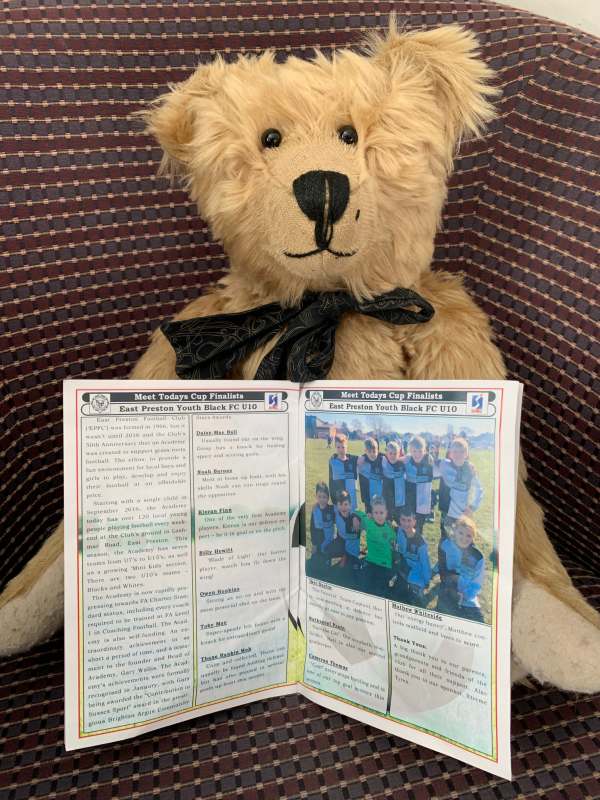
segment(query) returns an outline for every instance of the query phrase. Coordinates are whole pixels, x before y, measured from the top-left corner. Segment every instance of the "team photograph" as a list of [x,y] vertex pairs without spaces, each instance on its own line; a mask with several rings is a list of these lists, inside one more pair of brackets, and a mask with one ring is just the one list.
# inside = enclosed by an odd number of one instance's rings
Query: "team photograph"
[[493,574],[496,553],[493,523],[494,465],[494,420],[485,419],[462,419],[323,413],[306,418],[305,462],[306,484],[306,575],[349,589],[491,625]]

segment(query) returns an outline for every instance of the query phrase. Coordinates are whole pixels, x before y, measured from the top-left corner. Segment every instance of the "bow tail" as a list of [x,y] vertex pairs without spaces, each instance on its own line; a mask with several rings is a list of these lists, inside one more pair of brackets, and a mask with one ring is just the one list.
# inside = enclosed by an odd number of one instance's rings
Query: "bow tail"
[[288,374],[287,361],[287,348],[284,342],[280,339],[261,361],[254,375],[254,380],[286,380],[290,379]]
[[326,322],[317,328],[309,330],[302,328],[288,329],[274,348],[262,361],[255,375],[255,379],[267,379],[288,380],[299,383],[306,383],[326,377],[333,362],[335,347],[335,322]]
[[176,374],[183,379],[225,379],[237,363],[243,361],[276,334],[285,318],[285,313],[278,308],[274,310],[272,306],[264,306],[242,314],[218,315],[211,317],[166,322],[161,325],[161,330],[174,348],[176,355]]
[[423,323],[429,321],[435,313],[432,305],[424,298],[412,290],[408,289],[398,289],[389,293],[359,304],[357,309],[364,314],[396,325]]

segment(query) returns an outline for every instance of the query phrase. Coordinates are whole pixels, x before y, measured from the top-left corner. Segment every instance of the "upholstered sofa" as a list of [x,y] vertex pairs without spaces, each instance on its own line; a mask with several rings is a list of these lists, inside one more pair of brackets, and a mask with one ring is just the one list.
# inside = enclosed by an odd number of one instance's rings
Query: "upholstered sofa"
[[[157,325],[225,271],[227,261],[183,193],[156,176],[160,153],[129,114],[217,51],[229,56],[270,47],[300,54],[357,42],[363,30],[383,26],[392,6],[407,26],[430,26],[457,21],[476,31],[503,90],[498,117],[484,141],[463,143],[434,255],[437,268],[465,271],[470,289],[490,316],[512,377],[526,383],[522,431],[532,490],[547,512],[547,528],[578,586],[593,602],[600,600],[600,541],[595,476],[597,469],[598,342],[592,295],[597,284],[600,51],[597,41],[582,32],[489,2],[430,0],[415,2],[146,2],[15,0],[4,5],[1,24],[1,128],[0,409],[0,587],[21,569],[62,516],[61,381],[67,377],[126,377]],[[318,798],[398,797],[423,798],[598,797],[600,697],[569,696],[551,688],[518,687],[513,696],[513,784],[292,697],[242,706],[122,743],[65,754],[63,746],[63,633],[31,652],[0,663],[0,799],[34,798]]]

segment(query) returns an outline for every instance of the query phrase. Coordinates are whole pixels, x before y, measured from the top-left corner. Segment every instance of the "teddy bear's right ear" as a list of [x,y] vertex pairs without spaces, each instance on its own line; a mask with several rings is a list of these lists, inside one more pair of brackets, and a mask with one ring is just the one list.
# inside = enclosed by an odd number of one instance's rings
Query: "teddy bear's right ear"
[[169,85],[169,91],[157,97],[135,115],[142,118],[145,123],[145,131],[156,139],[163,151],[163,155],[158,174],[169,176],[172,182],[187,175],[191,156],[191,145],[202,108],[202,100],[216,94],[222,81],[227,64],[218,56],[211,64],[199,66],[191,77],[180,83]]

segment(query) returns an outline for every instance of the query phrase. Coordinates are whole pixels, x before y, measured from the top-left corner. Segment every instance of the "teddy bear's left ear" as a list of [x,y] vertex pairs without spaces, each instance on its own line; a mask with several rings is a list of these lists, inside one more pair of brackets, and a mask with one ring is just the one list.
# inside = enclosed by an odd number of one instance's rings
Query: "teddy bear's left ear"
[[490,84],[495,75],[480,57],[478,40],[473,33],[457,25],[450,25],[425,31],[397,32],[395,17],[391,17],[387,37],[372,37],[368,44],[370,55],[385,68],[392,80],[397,79],[400,83],[398,88],[401,92],[401,80],[406,73],[423,72],[444,113],[450,146],[454,149],[464,136],[480,136],[488,122],[495,117],[495,110],[489,101],[500,94],[499,90]]

